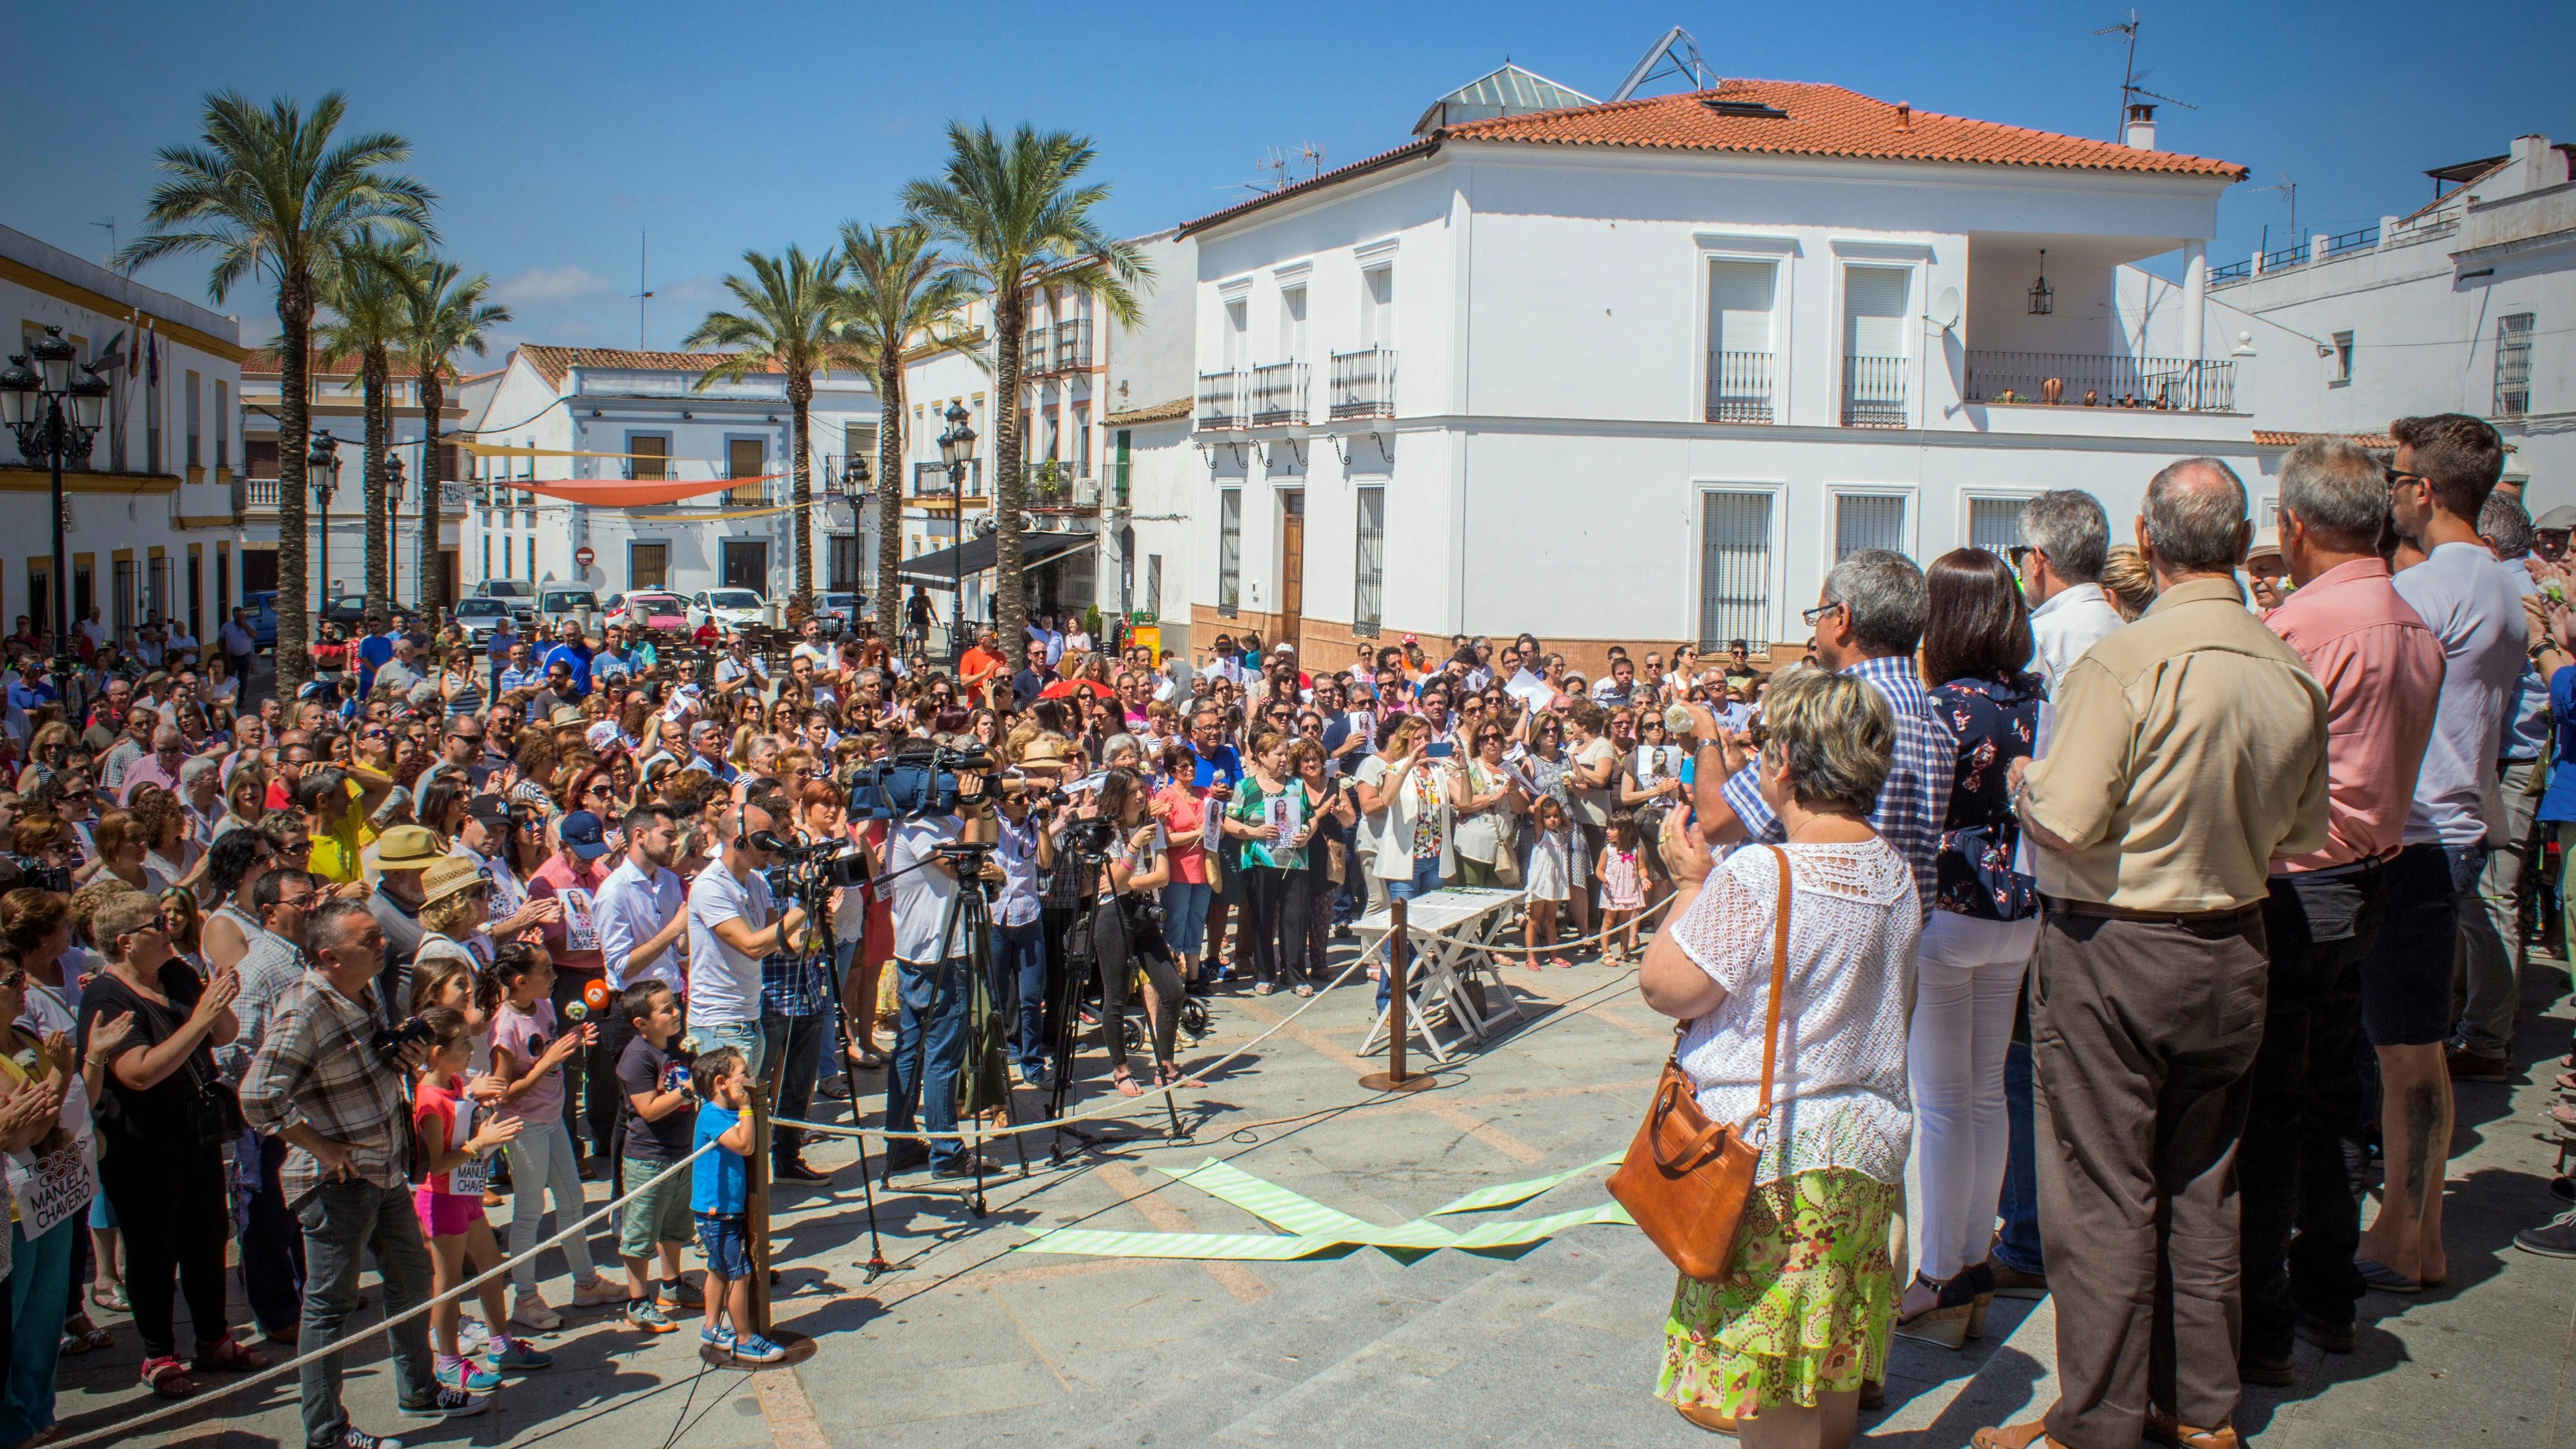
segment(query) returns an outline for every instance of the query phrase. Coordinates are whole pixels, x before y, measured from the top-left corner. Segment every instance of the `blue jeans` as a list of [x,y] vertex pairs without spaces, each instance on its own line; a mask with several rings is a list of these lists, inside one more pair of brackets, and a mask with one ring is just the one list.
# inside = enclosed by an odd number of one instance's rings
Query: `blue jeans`
[[[306,1234],[307,1280],[298,1356],[332,1347],[341,1340],[343,1325],[358,1306],[362,1258],[372,1254],[383,1281],[385,1315],[400,1314],[431,1297],[432,1267],[408,1186],[381,1188],[365,1182],[326,1183],[297,1200],[293,1209]],[[342,1356],[335,1351],[300,1369],[302,1414],[307,1445],[336,1444],[349,1421],[340,1401]],[[389,1333],[398,1403],[416,1406],[434,1402],[438,1392],[425,1314],[395,1325]]]
[[[889,1073],[886,1129],[891,1132],[952,1132],[957,1127],[957,1073],[962,1064],[969,1003],[964,959],[954,957],[936,965],[897,960],[899,1013],[894,1055]],[[961,1159],[964,1149],[958,1140],[938,1140],[927,1145],[935,1167]],[[910,1156],[908,1143],[888,1147],[898,1160]]]
[[[1408,901],[1441,889],[1442,883],[1437,857],[1429,860],[1415,859],[1413,875],[1409,880],[1391,879],[1384,882],[1389,899]],[[1390,998],[1391,971],[1381,974],[1377,987],[1376,1004],[1381,1010],[1386,1007]]]
[[766,1057],[766,1035],[759,1021],[740,1021],[691,1026],[685,1034],[695,1038],[697,1052],[702,1055],[722,1047],[734,1047],[742,1054],[746,1068],[755,1079],[761,1077]]
[[[824,1038],[826,1021],[821,1012],[793,1017],[764,1008],[761,1024],[765,1059],[773,1066],[776,1080],[773,1101],[775,1115],[810,1120],[820,1046]],[[775,1166],[799,1161],[803,1140],[801,1129],[779,1126],[773,1131],[771,1159]]]
[[1033,920],[1023,926],[995,925],[992,930],[994,953],[995,1005],[1012,1025],[1005,1041],[1011,1059],[1025,1068],[1044,1059],[1043,1019],[1048,997],[1044,929],[1041,921]]
[[8,1281],[8,1301],[12,1323],[8,1345],[5,1398],[0,1398],[0,1440],[14,1444],[53,1425],[60,1340],[72,1293],[73,1237],[86,1230],[79,1214],[74,1214],[31,1243],[16,1224],[12,1224],[12,1266]]
[[1174,953],[1195,956],[1200,953],[1204,939],[1205,925],[1212,899],[1212,888],[1206,883],[1175,882],[1162,888],[1161,899],[1165,915],[1164,926],[1165,943]]
[[2035,1152],[2032,1046],[2026,1040],[2014,1040],[2008,1046],[2003,1070],[2008,1132],[2008,1157],[1998,1208],[2003,1223],[1992,1256],[2020,1272],[2043,1274],[2045,1261],[2040,1237]]

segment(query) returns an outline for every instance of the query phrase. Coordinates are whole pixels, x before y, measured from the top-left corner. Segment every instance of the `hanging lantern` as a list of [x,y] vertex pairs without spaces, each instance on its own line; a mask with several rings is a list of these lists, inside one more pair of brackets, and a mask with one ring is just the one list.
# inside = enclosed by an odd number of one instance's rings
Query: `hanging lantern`
[[2050,315],[2053,311],[2054,292],[2045,279],[2045,248],[2039,249],[2040,273],[2028,293],[2028,311],[2030,315]]

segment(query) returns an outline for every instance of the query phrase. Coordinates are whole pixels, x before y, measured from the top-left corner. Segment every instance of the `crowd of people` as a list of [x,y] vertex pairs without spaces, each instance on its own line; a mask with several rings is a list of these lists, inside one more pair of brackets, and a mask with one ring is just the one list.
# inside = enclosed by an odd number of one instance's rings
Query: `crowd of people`
[[[646,1336],[699,1309],[703,1342],[751,1363],[780,1354],[748,1317],[749,1094],[793,1122],[883,1070],[891,1172],[991,1173],[957,1131],[1007,1087],[1067,1088],[1094,1042],[1116,1094],[1192,1086],[1180,1050],[1219,993],[1312,995],[1358,915],[1451,886],[1506,887],[1525,897],[1498,970],[1636,962],[1647,1003],[1688,1023],[1675,1053],[1713,1120],[1744,1121],[1776,1051],[1776,1113],[1728,1275],[1677,1286],[1658,1391],[1693,1422],[1774,1444],[1848,1442],[1896,1335],[1954,1349],[1982,1333],[1992,1298],[2057,1293],[2061,1399],[2042,1420],[1979,1432],[1982,1446],[2226,1445],[2240,1382],[2287,1383],[2293,1341],[2349,1353],[2361,1295],[2438,1287],[2452,1080],[2505,1078],[2542,838],[2576,825],[2576,783],[2549,768],[2576,740],[2576,616],[2564,603],[2566,531],[2497,490],[2502,447],[2481,421],[2400,419],[2393,458],[2320,438],[2283,460],[2277,536],[2254,537],[2243,482],[2212,458],[2157,472],[2128,546],[2084,492],[2031,499],[2013,555],[1851,553],[1829,573],[1801,659],[1615,646],[1594,678],[1531,635],[1364,644],[1338,669],[1253,634],[1218,634],[1194,660],[1041,621],[1010,651],[986,629],[950,668],[874,634],[663,640],[625,621],[479,642],[397,616],[315,643],[301,693],[246,702],[247,623],[122,651],[81,629],[67,704],[34,632],[11,635],[0,862],[0,1136],[16,1201],[0,1445],[51,1439],[57,1362],[111,1343],[93,1308],[127,1311],[157,1395],[300,1355],[307,1444],[383,1449],[341,1406],[337,1354],[369,1258],[396,1315],[509,1260],[509,1275],[391,1330],[401,1412],[463,1416],[551,1358],[529,1340],[583,1314]],[[876,820],[848,806],[887,778],[963,773],[965,798]],[[612,1233],[563,1236],[593,1180],[627,1194]],[[951,909],[970,874],[990,898],[989,973]],[[1772,938],[1789,902],[1782,1038],[1765,1043]],[[767,1170],[784,1183],[829,1179],[782,1125]],[[2573,1214],[2522,1235],[2529,1250],[2576,1256]],[[871,884],[832,888],[811,863],[837,854]],[[253,1322],[228,1323],[229,1256]]]

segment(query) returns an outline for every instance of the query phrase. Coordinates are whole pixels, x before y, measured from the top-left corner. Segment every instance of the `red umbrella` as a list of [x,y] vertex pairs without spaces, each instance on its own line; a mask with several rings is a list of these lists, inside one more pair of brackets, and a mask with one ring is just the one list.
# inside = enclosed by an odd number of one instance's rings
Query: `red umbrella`
[[1048,699],[1067,698],[1087,690],[1103,698],[1115,698],[1115,690],[1110,686],[1091,679],[1057,680],[1042,689],[1039,698]]

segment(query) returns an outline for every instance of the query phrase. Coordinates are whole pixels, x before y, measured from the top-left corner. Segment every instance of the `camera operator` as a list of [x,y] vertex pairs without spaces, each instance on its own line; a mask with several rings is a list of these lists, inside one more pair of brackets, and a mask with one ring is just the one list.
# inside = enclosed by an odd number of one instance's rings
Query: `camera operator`
[[[337,897],[321,902],[307,917],[306,938],[315,966],[284,998],[242,1080],[240,1105],[253,1131],[284,1138],[292,1147],[280,1171],[280,1189],[305,1232],[307,1270],[299,1353],[331,1347],[358,1304],[361,1256],[372,1255],[383,1279],[388,1317],[428,1299],[433,1271],[403,1171],[408,1110],[402,1089],[410,1061],[378,1052],[374,1035],[390,1023],[375,994],[385,955],[384,931],[364,903]],[[491,1401],[437,1383],[425,1317],[414,1317],[389,1331],[398,1403],[405,1415],[451,1416],[481,1413]],[[374,1449],[376,1439],[352,1427],[340,1402],[341,1360],[335,1353],[301,1369],[305,1444],[340,1449]]]
[[1098,905],[1092,920],[1092,942],[1103,985],[1102,1017],[1114,1065],[1113,1085],[1122,1095],[1139,1096],[1145,1090],[1132,1079],[1121,1021],[1130,974],[1141,967],[1148,977],[1144,995],[1156,1068],[1156,1085],[1203,1086],[1182,1076],[1175,1061],[1177,1031],[1185,989],[1156,919],[1157,894],[1169,877],[1168,841],[1162,824],[1149,816],[1145,785],[1135,772],[1119,767],[1106,772],[1098,788],[1096,805],[1084,809],[1110,828],[1096,882],[1090,888]]
[[1056,869],[1052,834],[1072,817],[1069,802],[1053,806],[1053,820],[1043,818],[1033,807],[1038,797],[1023,789],[1005,794],[1000,803],[995,858],[1005,876],[993,909],[993,1001],[1007,1006],[1008,1052],[1024,1084],[1044,1091],[1050,1084],[1043,1027],[1046,1007],[1056,983],[1050,980],[1041,915],[1041,876]]
[[688,892],[689,925],[687,1022],[701,1052],[728,1045],[739,1049],[755,1078],[762,1075],[766,1055],[761,1020],[761,959],[773,952],[799,949],[806,913],[794,905],[779,913],[764,873],[775,861],[775,854],[754,844],[756,838],[774,832],[781,822],[759,803],[746,803],[727,809],[715,823],[733,827],[722,839],[721,855],[698,873]]
[[[955,1131],[958,1076],[965,1054],[969,1000],[963,929],[941,939],[959,884],[955,864],[938,850],[945,844],[983,840],[991,829],[985,806],[963,801],[952,813],[897,820],[892,827],[887,867],[892,876],[899,1011],[897,1038],[888,1084],[887,1131]],[[927,1164],[936,1177],[957,1178],[994,1173],[996,1166],[975,1162],[960,1141],[941,1139],[928,1144],[888,1142],[889,1171],[905,1171]],[[897,761],[933,769],[935,742],[912,737],[897,750]],[[998,881],[1004,878],[999,862],[987,859],[983,878]]]

